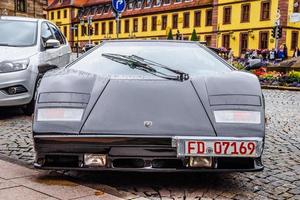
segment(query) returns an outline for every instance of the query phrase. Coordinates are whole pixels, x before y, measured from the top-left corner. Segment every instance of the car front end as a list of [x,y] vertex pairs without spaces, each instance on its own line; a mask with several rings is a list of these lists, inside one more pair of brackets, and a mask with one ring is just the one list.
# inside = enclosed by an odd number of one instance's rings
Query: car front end
[[[166,73],[160,73],[159,78],[134,75],[130,76],[115,76],[105,77],[71,67],[47,73],[40,84],[35,113],[33,127],[34,146],[36,154],[34,166],[41,169],[53,169],[137,171],[191,172],[210,171],[258,171],[264,168],[261,158],[263,152],[265,133],[264,110],[264,102],[259,83],[256,77],[250,74],[229,69],[221,73],[210,73],[176,80],[176,76],[170,76]],[[133,59],[139,59],[138,65],[148,72],[156,72],[137,56],[130,57],[114,54],[105,54],[103,61],[110,62],[111,66],[106,67],[118,67],[122,70],[127,69],[124,65],[126,59],[130,59],[130,66],[133,67]],[[156,44],[162,48],[170,49],[170,46],[183,50],[185,43],[157,42],[132,43],[135,45],[145,45],[151,50]],[[73,64],[88,70],[90,65],[83,62],[91,62],[97,66],[88,54]],[[98,59],[100,48],[94,50],[89,54],[95,54]],[[187,43],[188,48],[192,47],[199,48],[196,43]],[[102,65],[101,72],[105,70],[106,65]],[[213,53],[205,55],[215,58]],[[127,47],[133,44],[124,42]],[[182,74],[181,70],[173,72]],[[119,43],[111,42],[112,46]],[[71,79],[71,84],[65,81]]]

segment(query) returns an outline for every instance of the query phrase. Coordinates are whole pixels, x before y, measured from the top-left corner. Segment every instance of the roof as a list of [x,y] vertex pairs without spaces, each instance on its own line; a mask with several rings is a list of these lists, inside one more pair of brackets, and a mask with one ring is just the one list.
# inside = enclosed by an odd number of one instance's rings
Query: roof
[[59,8],[74,7],[82,7],[90,0],[52,0],[52,1],[51,5],[50,3],[46,10],[59,9]]
[[[173,11],[177,10],[193,8],[204,7],[210,7],[212,4],[212,0],[195,0],[191,1],[188,1],[180,3],[172,3],[167,5],[153,6],[150,8],[135,8],[130,10],[126,10],[122,13],[122,17],[133,16],[149,14],[162,12]],[[109,0],[88,0],[88,2],[84,5],[85,9],[90,8],[96,5],[110,4],[112,2]],[[114,18],[114,14],[110,11],[106,14],[97,14],[93,15],[93,20],[110,19]],[[76,15],[74,21],[78,21],[77,17]]]
[[[169,5],[166,5],[154,6],[149,9],[139,9],[127,10],[121,14],[123,15],[121,16],[142,14],[160,12],[177,9],[183,9],[200,6],[208,6],[212,5],[213,0],[191,0],[193,1],[188,1],[180,3],[174,3],[174,2]],[[53,0],[52,4],[48,6],[47,10],[60,9],[60,8],[73,7],[89,7],[106,4],[111,4],[111,0]],[[110,13],[108,16],[110,16],[107,18],[113,17]],[[106,18],[108,17],[104,17],[102,18]],[[61,1],[62,3],[59,2]]]

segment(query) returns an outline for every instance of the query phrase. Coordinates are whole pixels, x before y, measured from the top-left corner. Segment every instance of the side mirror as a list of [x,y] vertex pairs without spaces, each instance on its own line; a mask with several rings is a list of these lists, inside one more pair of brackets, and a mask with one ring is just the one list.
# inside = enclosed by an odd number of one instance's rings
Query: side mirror
[[41,75],[45,74],[47,71],[58,68],[56,65],[44,64],[42,64],[38,66],[38,70]]
[[45,48],[47,49],[58,48],[60,46],[60,42],[58,40],[54,39],[50,39],[46,41]]

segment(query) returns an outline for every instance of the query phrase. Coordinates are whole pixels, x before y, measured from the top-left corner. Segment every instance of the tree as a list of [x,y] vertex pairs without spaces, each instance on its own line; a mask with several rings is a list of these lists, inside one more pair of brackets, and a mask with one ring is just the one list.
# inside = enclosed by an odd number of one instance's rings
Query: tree
[[167,38],[169,40],[173,40],[173,36],[172,31],[170,28]]
[[191,39],[189,40],[194,41],[198,41],[198,39],[195,29],[194,29],[192,33]]

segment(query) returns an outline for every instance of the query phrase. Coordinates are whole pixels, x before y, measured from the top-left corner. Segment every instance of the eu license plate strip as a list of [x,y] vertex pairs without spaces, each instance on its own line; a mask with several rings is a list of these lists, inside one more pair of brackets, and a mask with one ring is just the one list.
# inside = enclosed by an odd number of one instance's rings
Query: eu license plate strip
[[181,150],[184,150],[184,155],[187,156],[203,156],[224,157],[256,157],[257,153],[256,151],[257,147],[257,142],[255,141],[211,141],[191,140],[187,140],[183,142],[184,146],[185,147]]

